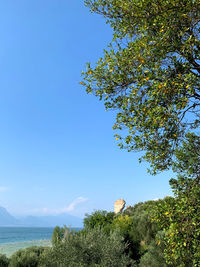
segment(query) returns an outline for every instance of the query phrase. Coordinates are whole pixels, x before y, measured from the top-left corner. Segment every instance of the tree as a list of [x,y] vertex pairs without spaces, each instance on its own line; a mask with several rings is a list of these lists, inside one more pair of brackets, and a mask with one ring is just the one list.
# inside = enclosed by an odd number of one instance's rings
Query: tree
[[186,140],[181,147],[176,150],[176,159],[172,166],[178,173],[178,179],[172,179],[169,181],[174,192],[175,198],[168,198],[163,202],[156,206],[153,212],[153,218],[158,224],[165,234],[163,239],[158,243],[163,242],[165,248],[164,252],[167,263],[171,264],[174,266],[200,266],[200,186],[200,172],[199,168],[200,162],[200,137],[196,136],[193,134],[188,134]]
[[113,41],[104,52],[104,55],[93,68],[89,62],[86,71],[82,73],[83,77],[81,84],[85,86],[88,93],[94,93],[100,100],[104,100],[106,109],[117,109],[116,122],[112,128],[118,130],[126,129],[124,137],[116,133],[116,138],[119,142],[119,147],[128,149],[128,151],[146,151],[142,158],[149,162],[153,173],[157,171],[166,169],[171,165],[174,152],[177,147],[182,141],[187,131],[198,127],[200,123],[199,107],[200,103],[200,20],[200,5],[199,0],[88,0],[84,1],[91,11],[104,16],[114,31]]
[[150,245],[147,252],[141,257],[139,267],[162,267],[168,267],[171,265],[166,264],[164,257],[162,248],[154,241],[150,244]]
[[47,261],[51,262],[51,266],[75,266],[80,267],[95,266],[104,267],[102,266],[113,267],[119,267],[134,266],[134,262],[124,252],[128,244],[124,244],[123,239],[119,232],[113,232],[109,234],[105,233],[101,228],[97,227],[93,229],[85,229],[85,231],[75,232],[70,232],[67,238],[53,246],[48,256],[47,253]]
[[40,259],[42,256],[49,248],[32,246],[34,247],[29,247],[25,249],[20,249],[13,254],[10,259],[10,262],[8,266],[13,267],[34,267],[41,266],[40,263]]
[[156,204],[156,201],[148,201],[146,202],[137,204],[124,210],[122,213],[116,214],[112,212],[100,211],[95,211],[90,215],[86,215],[84,222],[85,229],[81,231],[86,231],[100,228],[105,233],[108,235],[113,231],[118,231],[124,239],[123,243],[127,244],[125,251],[125,254],[129,255],[132,259],[138,262],[143,254],[147,252],[149,248],[155,240],[156,232],[157,234],[158,229],[154,221],[153,223],[149,214],[149,210],[152,210]]
[[178,173],[180,179],[182,177],[187,177],[191,179],[196,179],[196,180],[200,179],[200,137],[196,135],[193,133],[187,133],[186,138],[183,142],[182,146],[176,149],[175,154],[175,159],[172,164],[172,168],[174,172]]
[[135,235],[134,239],[139,241],[143,245],[144,249],[147,249],[148,245],[154,240],[155,240],[155,236],[158,230],[158,229],[155,223],[153,223],[150,216],[151,210],[155,210],[154,209],[158,202],[162,202],[162,200],[158,200],[156,201],[151,201],[141,202],[134,205],[134,206],[127,209],[124,212],[125,215],[129,215],[132,218],[133,222],[133,231]]
[[9,260],[6,255],[2,254],[0,254],[0,266],[3,267],[8,267],[9,265]]
[[65,226],[62,228],[58,226],[57,225],[54,229],[52,236],[52,244],[54,245],[59,242],[63,240],[66,228]]
[[99,227],[104,228],[104,231],[108,233],[110,232],[112,227],[111,227],[115,214],[114,212],[108,212],[103,210],[103,211],[98,210],[98,211],[93,212],[91,215],[87,214],[85,215],[84,222],[84,227],[87,229],[94,229],[95,227]]

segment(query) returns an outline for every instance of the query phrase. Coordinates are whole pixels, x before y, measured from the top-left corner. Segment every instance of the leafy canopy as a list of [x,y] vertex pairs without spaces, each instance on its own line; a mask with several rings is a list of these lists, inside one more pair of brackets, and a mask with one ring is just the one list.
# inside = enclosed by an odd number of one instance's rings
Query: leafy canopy
[[123,238],[120,233],[116,231],[108,234],[98,227],[91,229],[85,229],[84,231],[76,232],[69,232],[69,235],[61,242],[56,243],[51,249],[49,253],[46,256],[46,261],[51,263],[47,266],[62,267],[60,266],[89,267],[93,266],[100,267],[106,266],[109,267],[119,267],[134,266],[132,261],[129,256],[124,253],[128,245],[123,242]]
[[199,221],[200,215],[200,172],[199,168],[200,164],[200,138],[192,134],[188,134],[187,137],[182,146],[177,149],[176,154],[176,159],[173,165],[174,170],[178,173],[178,179],[171,179],[170,182],[175,198],[166,198],[163,202],[158,204],[153,211],[153,218],[165,233],[163,241],[165,247],[164,252],[166,261],[173,266],[200,266],[200,225]]
[[124,137],[116,133],[116,138],[119,142],[120,148],[125,148],[129,151],[136,151],[145,150],[144,159],[151,163],[152,173],[168,168],[171,164],[173,154],[177,146],[182,140],[186,132],[190,129],[197,128],[200,122],[200,115],[198,110],[200,103],[200,56],[199,52],[200,46],[200,4],[198,0],[88,0],[84,1],[91,11],[104,16],[112,28],[114,35],[113,41],[104,52],[104,56],[98,60],[95,67],[88,63],[86,71],[82,73],[83,77],[81,84],[85,86],[88,93],[94,93],[99,99],[104,101],[106,110],[111,109],[117,110],[116,122],[112,128],[118,130],[126,129]]

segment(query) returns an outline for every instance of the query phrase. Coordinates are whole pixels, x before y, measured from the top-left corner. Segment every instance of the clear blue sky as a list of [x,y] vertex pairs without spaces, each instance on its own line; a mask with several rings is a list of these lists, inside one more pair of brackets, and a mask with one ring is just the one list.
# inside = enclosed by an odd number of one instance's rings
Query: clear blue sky
[[112,38],[111,30],[102,17],[90,13],[82,0],[7,0],[0,3],[0,206],[5,206],[12,214],[51,214],[65,211],[78,216],[82,216],[87,212],[99,209],[112,210],[114,201],[119,198],[124,198],[129,206],[138,202],[162,197],[171,194],[168,182],[173,173],[163,173],[154,177],[147,174],[147,165],[138,163],[139,154],[119,150],[116,144],[112,127],[115,115],[111,112],[105,112],[104,105],[93,96],[87,95],[80,84],[82,71],[88,61],[95,62],[102,54],[103,50]]

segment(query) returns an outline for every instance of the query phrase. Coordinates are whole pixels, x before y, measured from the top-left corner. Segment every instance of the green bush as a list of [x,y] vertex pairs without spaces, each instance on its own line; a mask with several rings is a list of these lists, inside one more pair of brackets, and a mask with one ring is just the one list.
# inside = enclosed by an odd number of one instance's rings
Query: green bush
[[164,253],[166,261],[174,266],[188,267],[191,266],[200,266],[200,229],[199,225],[200,217],[200,145],[200,137],[195,135],[194,133],[188,133],[184,142],[176,151],[175,156],[176,156],[172,166],[173,171],[178,173],[177,179],[171,179],[170,184],[175,197],[173,198],[165,198],[162,203],[158,203],[153,212],[152,217],[157,223],[161,230],[164,230],[164,237],[159,241],[165,245]]
[[9,259],[5,256],[7,255],[1,254],[0,255],[0,267],[8,267],[9,265]]
[[128,215],[132,218],[133,222],[133,226],[135,238],[141,241],[147,245],[149,245],[155,238],[155,236],[158,230],[156,223],[152,222],[150,214],[151,210],[154,210],[154,208],[158,202],[163,200],[159,200],[157,201],[151,201],[141,202],[131,207],[124,211],[124,215]]
[[112,230],[113,231],[117,230],[124,238],[124,242],[128,244],[126,248],[125,253],[131,257],[134,260],[138,262],[144,253],[146,253],[151,242],[155,240],[155,238],[158,228],[155,222],[153,222],[149,214],[151,210],[153,210],[156,205],[157,201],[149,201],[137,204],[132,207],[130,207],[123,212],[119,214],[115,214],[112,212],[100,211],[96,211],[90,215],[86,215],[84,222],[85,229],[93,229],[96,227],[101,227],[105,233],[109,234]]
[[122,214],[118,214],[114,219],[112,224],[112,228],[113,230],[117,230],[123,236],[124,240],[124,242],[128,244],[128,245],[125,251],[132,259],[137,261],[139,260],[141,256],[140,245],[140,241],[136,233],[134,226],[134,222],[133,218],[127,215]]
[[38,267],[54,267],[54,266],[51,259],[51,254],[52,248],[50,247],[46,247],[42,254],[40,255],[38,263]]
[[[127,246],[123,241],[123,237],[117,231],[107,234],[101,229],[96,227],[95,229],[88,229],[83,231],[77,232],[70,232],[63,242],[60,242],[53,246],[47,257],[51,262],[49,266],[59,266],[57,267],[66,266],[82,267],[91,266],[118,267],[133,266],[133,262],[128,255],[127,256],[124,252]],[[45,262],[45,259],[42,260]]]
[[47,248],[43,247],[38,247],[34,246],[25,249],[21,249],[16,252],[11,256],[10,261],[9,267],[38,267],[39,265],[41,255],[42,255]]
[[52,236],[52,243],[53,245],[57,243],[58,242],[59,242],[64,238],[65,230],[66,227],[65,226],[62,228],[58,226],[57,225],[54,229]]
[[108,212],[103,210],[103,211],[98,210],[98,211],[93,212],[91,215],[87,214],[86,213],[86,217],[84,219],[84,227],[87,229],[92,229],[95,227],[103,227],[105,232],[109,233],[112,228],[111,226],[114,218],[115,217],[115,213],[113,212]]
[[139,266],[142,267],[164,267],[171,266],[167,264],[164,258],[163,249],[163,248],[154,241],[149,245],[147,252],[141,257]]

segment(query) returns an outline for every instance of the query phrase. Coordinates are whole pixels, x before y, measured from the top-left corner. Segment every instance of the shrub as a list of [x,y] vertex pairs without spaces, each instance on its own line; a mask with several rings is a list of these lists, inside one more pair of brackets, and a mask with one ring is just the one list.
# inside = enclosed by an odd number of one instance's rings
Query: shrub
[[127,248],[126,248],[125,252],[130,255],[132,259],[137,260],[141,257],[140,246],[140,241],[136,233],[135,228],[134,222],[133,218],[127,215],[124,215],[120,214],[114,218],[112,225],[113,230],[118,230],[123,237],[124,238],[124,242],[128,244]]
[[153,242],[149,245],[148,250],[145,254],[141,257],[139,266],[142,267],[164,267],[171,266],[167,264],[164,258],[163,249],[163,248],[154,241],[151,241]]
[[9,267],[38,267],[39,265],[40,258],[41,256],[47,248],[43,247],[38,247],[34,246],[25,249],[21,249],[16,252],[11,256],[10,261]]
[[155,236],[158,230],[156,223],[152,221],[149,212],[153,210],[156,205],[157,201],[148,201],[143,203],[139,203],[127,209],[122,213],[118,214],[114,214],[113,212],[100,211],[96,211],[90,215],[87,215],[84,221],[84,225],[86,229],[93,229],[96,227],[100,227],[108,234],[112,231],[117,230],[122,235],[124,239],[124,243],[129,244],[126,246],[125,253],[128,255],[134,260],[138,262],[143,254],[147,252],[148,247],[155,238]]
[[103,210],[103,211],[98,210],[98,211],[93,212],[91,215],[87,214],[84,220],[84,227],[88,229],[92,229],[95,227],[103,227],[105,232],[109,233],[112,227],[111,227],[113,220],[114,216],[115,218],[115,213],[113,212],[108,212]]
[[124,214],[128,215],[132,218],[133,222],[133,226],[135,238],[141,241],[147,245],[149,245],[155,238],[155,236],[158,230],[156,223],[152,222],[150,214],[151,212],[157,204],[157,202],[159,202],[163,200],[159,200],[157,201],[151,201],[141,202],[128,209],[124,211]]
[[5,256],[7,255],[1,254],[0,255],[0,267],[8,267],[9,263],[9,259]]
[[51,258],[51,262],[52,266],[77,266],[95,266],[118,267],[133,266],[133,262],[124,252],[127,246],[128,245],[123,243],[123,237],[116,231],[112,232],[108,235],[101,229],[97,227],[93,229],[89,229],[75,233],[71,232],[63,242],[60,242],[53,246],[49,254]]
[[65,226],[62,228],[58,226],[57,225],[54,229],[52,236],[52,243],[53,245],[57,243],[58,242],[59,242],[64,238],[65,228],[66,228]]

